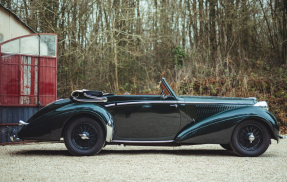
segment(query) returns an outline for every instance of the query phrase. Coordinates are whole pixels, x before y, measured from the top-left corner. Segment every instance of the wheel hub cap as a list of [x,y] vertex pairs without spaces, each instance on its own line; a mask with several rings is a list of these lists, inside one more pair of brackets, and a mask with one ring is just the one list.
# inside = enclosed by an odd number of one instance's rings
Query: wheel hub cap
[[251,144],[255,139],[255,137],[252,132],[249,136],[249,140]]
[[83,140],[89,139],[89,134],[85,132],[81,134],[78,135],[82,138],[80,139],[84,139]]
[[97,143],[98,135],[97,129],[91,124],[89,123],[81,123],[73,128],[71,135],[71,140],[74,146],[79,149],[82,150],[88,150],[90,149]]
[[250,124],[243,126],[239,131],[237,137],[239,145],[245,150],[250,151],[254,151],[256,150],[262,145],[263,141],[263,134],[260,128],[256,125],[252,124]]

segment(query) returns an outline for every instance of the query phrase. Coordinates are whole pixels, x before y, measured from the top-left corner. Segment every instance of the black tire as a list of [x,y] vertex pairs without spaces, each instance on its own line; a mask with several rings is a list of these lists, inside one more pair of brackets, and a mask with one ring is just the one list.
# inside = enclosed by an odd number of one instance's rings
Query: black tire
[[221,147],[227,150],[231,151],[232,149],[230,145],[231,144],[220,144]]
[[[83,118],[78,118],[71,121],[65,129],[64,134],[64,141],[66,146],[70,153],[76,156],[90,156],[99,153],[102,148],[104,144],[104,133],[102,128],[100,124],[95,120],[91,118],[87,117],[81,117]],[[82,136],[79,135],[81,134]]]
[[[247,120],[238,124],[234,130],[232,136],[231,142],[231,146],[234,152],[240,156],[247,157],[255,157],[259,156],[265,152],[268,148],[270,143],[270,134],[268,130],[264,124],[258,121],[254,120]],[[253,141],[251,141],[253,137],[252,137],[251,133],[255,137]]]

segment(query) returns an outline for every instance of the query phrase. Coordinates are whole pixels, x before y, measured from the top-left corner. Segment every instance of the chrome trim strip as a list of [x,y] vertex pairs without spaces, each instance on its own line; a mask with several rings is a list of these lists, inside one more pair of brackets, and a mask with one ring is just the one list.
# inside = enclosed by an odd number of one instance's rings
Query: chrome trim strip
[[129,102],[121,103],[117,103],[117,105],[123,105],[140,104],[151,104],[155,103],[164,104],[164,103],[169,104],[217,104],[215,105],[221,104],[238,105],[252,105],[254,104],[242,103],[237,103],[229,102],[231,103],[225,102],[221,102],[223,103],[217,102],[193,102],[177,101],[144,101],[140,102]]
[[169,140],[155,141],[138,141],[124,140],[112,140],[112,142],[119,143],[169,143],[176,142],[173,140]]
[[244,103],[237,103],[229,102],[231,103],[227,102],[221,102],[223,103],[219,102],[193,102],[187,101],[189,102],[179,101],[178,104],[217,104],[215,105],[219,104],[223,104],[236,105],[252,105],[254,104]]
[[106,142],[112,142],[113,128],[113,121],[111,116],[110,115],[110,120],[109,121],[106,125]]
[[161,104],[165,103],[172,104],[177,103],[177,101],[144,101],[140,102],[129,102],[121,103],[117,103],[117,105],[123,105],[138,104],[150,104],[157,103]]
[[79,99],[73,96],[72,97],[73,99],[80,102],[107,102],[107,98],[105,97],[97,97],[97,99]]
[[116,105],[114,104],[109,104],[105,105],[105,107],[111,107]]

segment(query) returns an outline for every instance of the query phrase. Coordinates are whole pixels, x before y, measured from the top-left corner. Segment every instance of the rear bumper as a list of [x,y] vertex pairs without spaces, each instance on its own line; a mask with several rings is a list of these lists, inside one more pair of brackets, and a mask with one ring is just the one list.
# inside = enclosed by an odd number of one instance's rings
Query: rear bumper
[[[10,138],[12,142],[16,142],[25,141],[19,138],[18,137],[18,133],[16,133],[14,129],[10,132]],[[27,123],[21,120],[19,120],[19,126],[25,125],[25,126],[29,124],[30,123]]]

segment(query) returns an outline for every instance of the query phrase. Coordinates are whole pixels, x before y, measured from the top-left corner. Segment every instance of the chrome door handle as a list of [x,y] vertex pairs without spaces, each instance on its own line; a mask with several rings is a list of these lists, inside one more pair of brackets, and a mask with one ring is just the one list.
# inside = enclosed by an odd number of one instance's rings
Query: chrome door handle
[[170,104],[171,107],[176,107],[177,109],[178,105],[176,104]]

